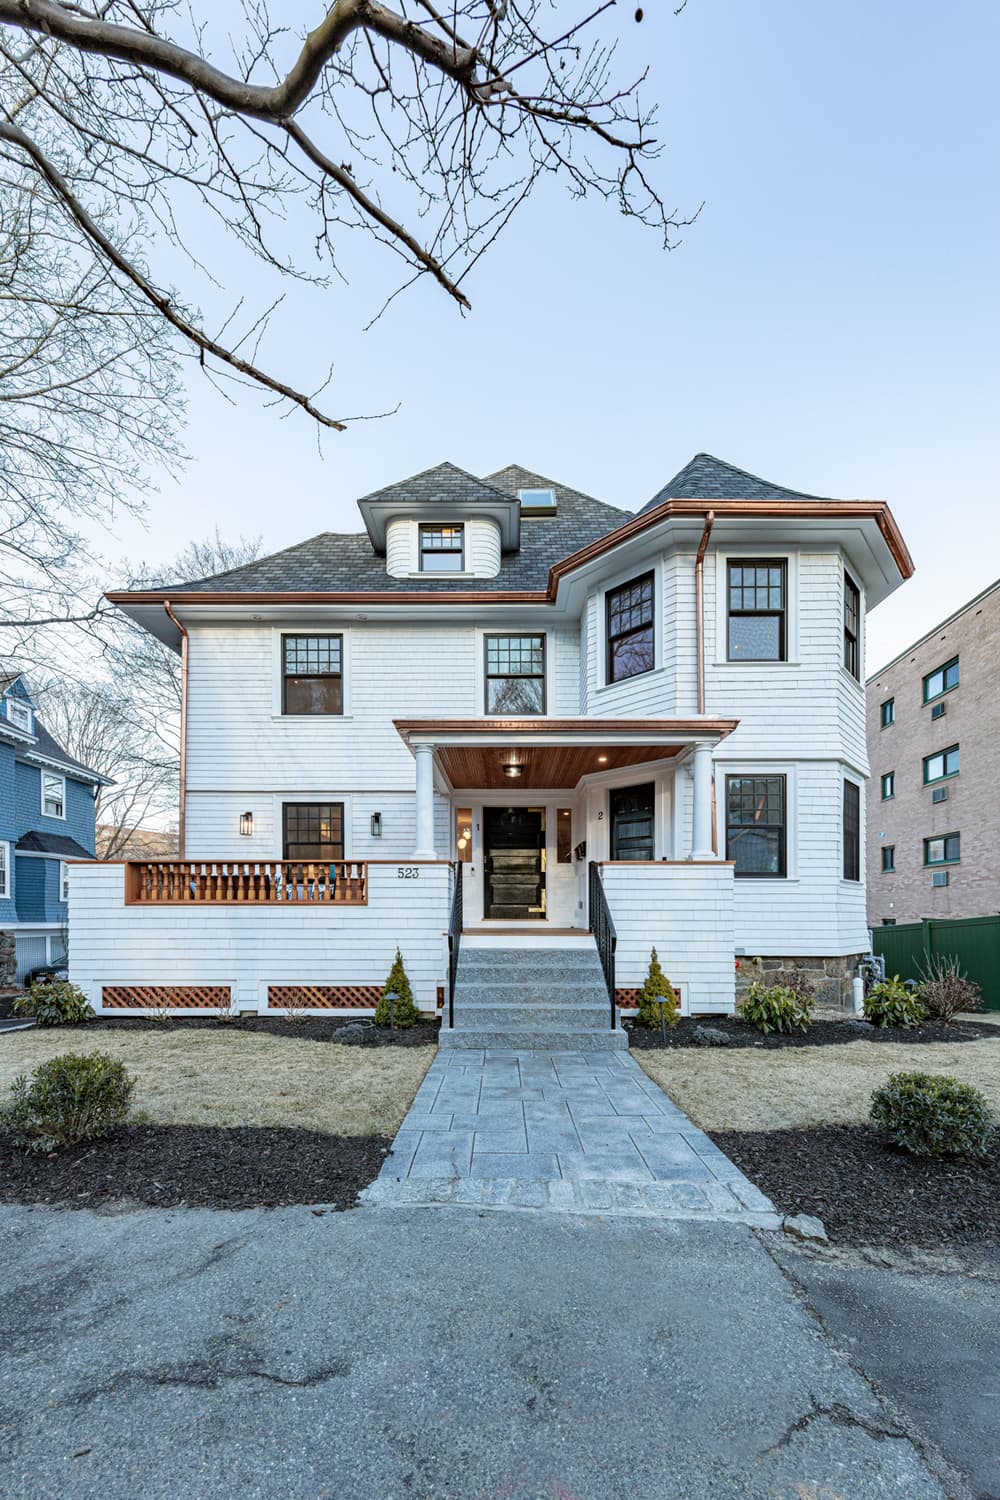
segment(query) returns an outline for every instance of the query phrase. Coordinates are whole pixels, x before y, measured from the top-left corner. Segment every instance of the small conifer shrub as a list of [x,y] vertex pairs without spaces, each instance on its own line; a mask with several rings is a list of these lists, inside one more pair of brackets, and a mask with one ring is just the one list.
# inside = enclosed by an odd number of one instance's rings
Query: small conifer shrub
[[636,1024],[651,1028],[660,1026],[660,1002],[663,1001],[663,1017],[667,1026],[673,1027],[679,1019],[679,997],[663,971],[655,947],[652,947],[648,972],[641,991]]
[[[419,1019],[419,1014],[413,998],[412,988],[406,972],[400,950],[397,948],[394,961],[376,1008],[375,1019],[376,1025],[387,1027],[392,1024],[397,1028],[412,1027]],[[396,997],[390,1011],[389,997],[390,993]]]

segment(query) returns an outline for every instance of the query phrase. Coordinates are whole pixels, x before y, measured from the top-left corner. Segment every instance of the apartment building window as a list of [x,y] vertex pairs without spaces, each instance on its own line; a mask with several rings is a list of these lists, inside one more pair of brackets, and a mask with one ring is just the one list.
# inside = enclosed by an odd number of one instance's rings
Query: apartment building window
[[419,530],[420,572],[462,572],[464,568],[464,525],[442,526],[421,524]]
[[489,635],[485,637],[485,707],[487,714],[517,714],[536,715],[545,713],[545,636],[538,635]]
[[339,714],[343,713],[343,638],[339,635],[287,635],[282,637],[282,713],[290,715]]
[[606,593],[607,682],[611,683],[653,670],[655,663],[654,623],[655,615],[654,592],[654,573],[648,573]]
[[61,819],[65,818],[65,802],[66,784],[65,777],[59,774],[43,771],[41,777],[42,803],[42,813],[47,816]]
[[786,777],[782,775],[762,776],[726,776],[727,825],[726,830],[726,858],[734,862],[734,875],[741,877],[784,877],[786,873],[787,828],[786,823]]
[[925,866],[938,866],[948,864],[954,864],[960,862],[960,834],[956,832],[941,836],[937,836],[924,839],[923,844]]
[[923,677],[923,703],[928,703],[957,687],[959,683],[959,659],[957,656]]
[[851,881],[860,881],[861,792],[858,784],[845,779],[843,783],[842,823],[843,827],[843,879]]
[[293,861],[329,862],[342,859],[344,854],[344,804],[339,802],[322,803],[287,803],[283,805],[283,859]]
[[881,920],[881,926],[890,927],[897,925],[897,919],[893,918],[883,917]]
[[882,846],[881,855],[881,866],[883,873],[891,873],[895,871],[895,845]]
[[894,722],[895,717],[894,706],[894,698],[889,698],[880,705],[880,725],[883,729],[891,726]]
[[942,751],[923,758],[923,776],[924,784],[931,784],[958,775],[960,768],[960,746],[956,744]]
[[894,784],[895,774],[893,770],[882,775],[881,780],[881,794],[882,800],[889,800],[893,798],[895,794],[895,788]]
[[781,661],[786,659],[786,620],[787,566],[783,560],[764,559],[728,563],[728,660],[733,661]]
[[860,680],[860,592],[850,575],[844,572],[843,628],[843,665],[855,679]]

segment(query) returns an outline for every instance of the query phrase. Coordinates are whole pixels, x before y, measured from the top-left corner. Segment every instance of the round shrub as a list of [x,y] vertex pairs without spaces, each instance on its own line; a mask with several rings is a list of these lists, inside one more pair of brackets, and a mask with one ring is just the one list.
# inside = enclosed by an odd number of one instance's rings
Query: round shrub
[[64,1146],[104,1136],[114,1127],[124,1122],[130,1110],[135,1083],[121,1062],[101,1052],[85,1054],[65,1053],[48,1060],[34,1070],[29,1081],[23,1074],[12,1083],[10,1104],[0,1113],[0,1126],[10,1131],[28,1151],[49,1152]]
[[977,1089],[947,1076],[912,1072],[892,1074],[885,1084],[873,1092],[870,1118],[871,1124],[895,1144],[918,1156],[984,1156],[990,1148],[994,1131],[985,1099]]
[[812,1017],[813,998],[799,989],[780,985],[767,987],[756,981],[750,985],[747,995],[740,1006],[741,1018],[764,1034],[774,1031],[782,1033],[803,1032],[807,1030]]
[[874,984],[863,1002],[865,1019],[875,1026],[908,1029],[916,1029],[927,1019],[928,1013],[926,1006],[918,994],[907,987],[897,975],[890,979]]
[[78,1024],[94,1018],[95,1013],[81,990],[68,981],[54,981],[36,980],[27,992],[16,999],[13,1006],[14,1013],[21,1017],[34,1019],[39,1026],[52,1026]]

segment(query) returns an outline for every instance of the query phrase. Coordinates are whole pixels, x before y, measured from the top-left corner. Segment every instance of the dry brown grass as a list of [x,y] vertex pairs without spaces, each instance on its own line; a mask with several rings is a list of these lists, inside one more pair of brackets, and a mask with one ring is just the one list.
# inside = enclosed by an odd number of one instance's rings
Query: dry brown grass
[[982,1090],[994,1115],[1000,1116],[1000,1040],[989,1039],[971,1043],[917,1045],[876,1043],[860,1040],[836,1046],[777,1049],[678,1049],[632,1052],[637,1062],[701,1128],[712,1130],[773,1130],[831,1124],[858,1124],[867,1120],[871,1092],[893,1072],[920,1071],[951,1075]]
[[135,1110],[154,1124],[288,1126],[345,1135],[395,1134],[437,1050],[433,1047],[364,1049],[250,1033],[178,1030],[114,1032],[48,1028],[0,1034],[0,1100],[5,1099],[11,1080],[58,1053],[102,1051],[123,1062],[137,1079]]

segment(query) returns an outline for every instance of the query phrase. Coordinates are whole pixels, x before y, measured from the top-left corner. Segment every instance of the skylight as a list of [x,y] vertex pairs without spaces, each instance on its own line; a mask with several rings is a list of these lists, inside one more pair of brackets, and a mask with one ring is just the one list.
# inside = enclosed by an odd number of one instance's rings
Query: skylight
[[518,491],[522,514],[539,514],[554,513],[556,509],[556,498],[555,491],[551,488],[525,488]]

